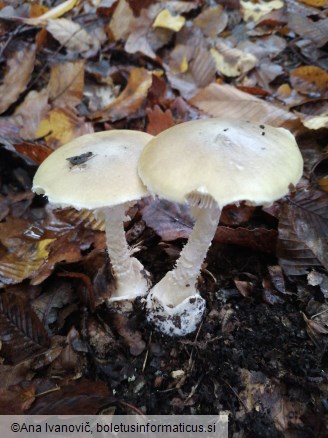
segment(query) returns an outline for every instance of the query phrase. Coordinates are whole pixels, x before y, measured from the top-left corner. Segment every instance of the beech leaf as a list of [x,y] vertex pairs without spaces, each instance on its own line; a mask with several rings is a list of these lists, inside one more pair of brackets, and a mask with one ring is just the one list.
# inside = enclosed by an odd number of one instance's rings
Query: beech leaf
[[7,68],[2,85],[0,87],[0,94],[1,98],[0,103],[0,114],[7,110],[12,103],[16,102],[19,96],[26,88],[31,76],[34,67],[36,47],[35,45],[24,44],[21,48],[14,52],[7,62]]

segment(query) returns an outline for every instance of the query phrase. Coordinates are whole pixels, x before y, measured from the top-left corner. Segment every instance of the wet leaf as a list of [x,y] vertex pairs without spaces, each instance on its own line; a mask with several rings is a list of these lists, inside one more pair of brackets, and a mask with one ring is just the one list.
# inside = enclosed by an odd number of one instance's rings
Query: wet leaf
[[240,227],[235,228],[231,228],[223,226],[219,226],[216,232],[214,237],[214,241],[219,243],[228,244],[238,245],[244,247],[250,248],[254,250],[269,254],[275,254],[276,250],[277,235],[277,231],[264,228],[259,228],[251,229]]
[[108,389],[107,385],[103,382],[84,379],[80,379],[65,384],[64,380],[56,391],[48,392],[43,395],[38,397],[27,413],[30,415],[45,415],[49,414],[54,415],[96,415],[100,409],[106,407],[112,400],[112,396]]
[[242,119],[252,121],[257,123],[261,122],[270,124],[274,126],[282,126],[288,121],[293,120],[297,120],[296,116],[284,109],[239,90],[232,86],[227,84],[220,85],[216,84],[210,84],[209,86],[199,91],[194,97],[190,99],[190,103],[210,115],[216,117],[225,117],[235,119]]
[[127,85],[120,95],[111,103],[100,111],[95,112],[90,116],[94,119],[103,120],[103,121],[108,120],[115,121],[133,114],[141,107],[144,102],[152,82],[152,73],[143,68],[132,68]]
[[22,239],[18,239],[14,248],[14,241],[11,242],[11,251],[3,256],[0,260],[0,286],[15,284],[19,283],[28,278],[29,278],[41,267],[48,257],[50,245],[54,242],[55,239],[43,239],[37,242],[27,242]]
[[59,107],[75,107],[80,103],[83,96],[84,84],[84,72],[85,62],[82,60],[78,61],[72,62],[67,62],[63,64],[57,64],[52,66],[48,88],[49,97],[53,106]]
[[29,306],[26,300],[17,295],[5,293],[0,295],[0,339],[2,339],[2,345],[1,354],[9,361],[13,363],[17,363],[34,354],[46,348],[50,345],[50,341],[43,325],[34,312]]
[[328,266],[328,196],[325,192],[316,191],[310,192],[305,191],[299,193],[287,203],[282,206],[281,215],[279,223],[278,255],[280,260],[280,264],[288,275],[302,275],[307,273],[310,267],[323,265],[326,269]]
[[0,87],[0,94],[1,98],[0,103],[0,114],[7,110],[12,103],[16,102],[19,96],[26,88],[34,68],[36,45],[22,44],[18,50],[14,52],[7,62],[7,67],[2,85]]

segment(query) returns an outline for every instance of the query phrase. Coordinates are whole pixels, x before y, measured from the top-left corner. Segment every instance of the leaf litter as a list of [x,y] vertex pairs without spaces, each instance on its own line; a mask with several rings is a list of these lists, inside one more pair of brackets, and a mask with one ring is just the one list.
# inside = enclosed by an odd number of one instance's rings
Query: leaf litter
[[[1,72],[0,163],[0,318],[1,360],[0,413],[9,413],[89,414],[108,409],[115,413],[182,414],[209,414],[223,410],[229,413],[231,436],[327,436],[327,334],[328,330],[327,241],[327,100],[326,3],[319,0],[253,2],[203,2],[159,1],[133,2],[126,0],[91,2],[25,2],[0,1]],[[228,117],[287,127],[296,135],[305,159],[304,177],[294,193],[267,209],[229,206],[224,212],[197,285],[207,301],[207,312],[197,335],[172,341],[152,331],[146,322],[142,303],[137,302],[131,317],[110,312],[105,303],[115,286],[105,248],[103,225],[88,211],[50,209],[45,198],[30,193],[35,168],[55,149],[81,134],[110,129],[139,129],[155,134],[184,121],[211,116]],[[138,202],[125,225],[128,240],[155,283],[173,266],[194,222],[190,212],[180,205],[149,199]]]

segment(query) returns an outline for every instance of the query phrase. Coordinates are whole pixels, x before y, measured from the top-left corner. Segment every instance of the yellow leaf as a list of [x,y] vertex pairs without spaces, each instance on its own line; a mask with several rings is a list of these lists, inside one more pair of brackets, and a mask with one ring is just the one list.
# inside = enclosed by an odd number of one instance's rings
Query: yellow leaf
[[250,70],[255,67],[257,63],[257,59],[253,54],[247,53],[235,48],[231,48],[226,45],[220,42],[217,46],[221,52],[215,49],[210,50],[211,54],[214,59],[216,66],[217,70],[224,75],[230,77],[235,77]]
[[169,29],[176,32],[180,31],[183,26],[184,26],[185,22],[185,18],[182,16],[176,15],[178,16],[172,16],[168,9],[163,9],[157,16],[152,26],[155,27],[159,27]]
[[78,0],[68,0],[51,9],[47,11],[47,12],[40,16],[35,18],[24,19],[23,21],[28,24],[35,25],[42,25],[46,24],[47,20],[52,19],[54,19],[60,17],[70,10],[74,7]]
[[188,70],[188,61],[186,56],[183,56],[183,58],[180,65],[180,72],[183,73],[187,72]]
[[73,111],[63,108],[56,108],[49,112],[47,117],[41,120],[35,134],[36,137],[45,137],[47,144],[53,147],[58,147],[81,135],[92,132],[91,125],[84,122],[84,119],[77,117]]
[[240,2],[244,19],[246,21],[252,20],[256,22],[265,15],[274,10],[280,9],[284,6],[284,2],[281,0],[264,1],[264,0],[255,1],[251,1],[241,0]]
[[303,119],[302,120],[303,125],[307,128],[310,129],[315,130],[323,128],[328,128],[328,114],[322,114],[324,115],[314,116],[307,116]]

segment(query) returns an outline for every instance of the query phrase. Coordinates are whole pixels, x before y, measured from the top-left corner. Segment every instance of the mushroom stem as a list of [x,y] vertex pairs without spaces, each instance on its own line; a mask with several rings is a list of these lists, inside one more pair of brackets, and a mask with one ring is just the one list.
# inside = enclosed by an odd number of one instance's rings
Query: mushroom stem
[[[176,306],[188,297],[198,293],[196,286],[197,278],[200,272],[202,263],[205,258],[215,233],[221,212],[221,209],[217,206],[209,208],[202,208],[194,207],[194,213],[196,217],[196,222],[187,243],[182,250],[174,270],[170,271],[166,275],[152,290],[163,304],[172,307]],[[157,293],[161,289],[161,294]]]
[[131,256],[132,252],[127,243],[123,223],[126,218],[125,213],[128,204],[121,204],[114,207],[98,209],[98,214],[103,217],[105,221],[107,250],[110,258],[112,269],[117,283],[117,287],[113,295],[109,301],[126,300],[132,300],[138,296],[145,295],[148,289],[147,281],[145,277],[142,273],[144,269],[143,265],[135,258]]

